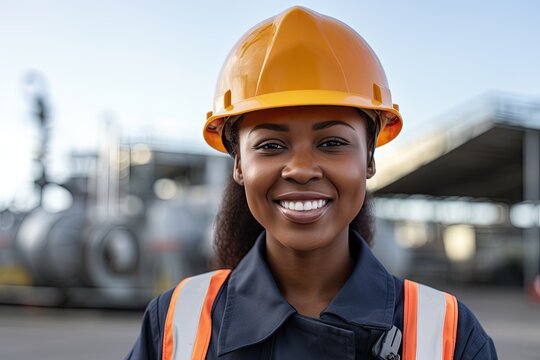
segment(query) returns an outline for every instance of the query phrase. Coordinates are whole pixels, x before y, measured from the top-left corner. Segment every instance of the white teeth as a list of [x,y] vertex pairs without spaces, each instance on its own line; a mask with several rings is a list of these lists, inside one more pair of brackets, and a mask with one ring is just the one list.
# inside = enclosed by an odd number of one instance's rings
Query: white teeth
[[280,205],[284,208],[291,210],[300,211],[306,211],[313,210],[321,208],[326,205],[327,201],[328,200],[311,200],[307,201],[280,201]]

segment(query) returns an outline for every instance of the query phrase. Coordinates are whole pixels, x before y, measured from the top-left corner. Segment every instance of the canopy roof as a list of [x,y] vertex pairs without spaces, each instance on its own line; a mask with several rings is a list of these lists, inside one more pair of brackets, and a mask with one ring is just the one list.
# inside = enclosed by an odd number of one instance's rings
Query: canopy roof
[[[540,102],[527,101],[514,97],[490,94],[474,100],[455,111],[441,117],[439,128],[395,147],[382,158],[378,160],[376,177],[369,182],[369,189],[378,195],[399,194],[420,194],[437,197],[465,196],[509,203],[515,203],[523,200],[523,159],[525,132],[540,130]],[[540,154],[536,154],[536,159],[540,158]]]

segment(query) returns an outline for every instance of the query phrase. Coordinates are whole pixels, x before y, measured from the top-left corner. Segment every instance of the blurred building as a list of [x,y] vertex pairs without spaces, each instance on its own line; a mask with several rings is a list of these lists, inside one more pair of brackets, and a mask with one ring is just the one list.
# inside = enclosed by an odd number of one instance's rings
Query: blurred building
[[540,266],[540,101],[526,101],[517,97],[491,94],[479,98],[441,117],[431,129],[395,147],[377,163],[377,176],[368,184],[375,197],[374,211],[379,221],[376,251],[386,264],[397,273],[409,277],[496,284],[529,285],[538,274]]

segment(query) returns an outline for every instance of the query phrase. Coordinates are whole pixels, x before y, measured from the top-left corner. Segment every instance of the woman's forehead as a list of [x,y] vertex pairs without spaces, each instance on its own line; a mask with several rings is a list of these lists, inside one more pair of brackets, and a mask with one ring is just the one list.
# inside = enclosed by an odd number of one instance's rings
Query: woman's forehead
[[250,128],[265,123],[272,123],[293,126],[314,124],[318,122],[337,121],[335,120],[354,123],[365,123],[361,120],[370,120],[367,116],[357,109],[352,107],[330,106],[299,106],[297,107],[290,107],[261,110],[249,113],[244,115],[241,122],[238,124],[240,129],[245,128]]

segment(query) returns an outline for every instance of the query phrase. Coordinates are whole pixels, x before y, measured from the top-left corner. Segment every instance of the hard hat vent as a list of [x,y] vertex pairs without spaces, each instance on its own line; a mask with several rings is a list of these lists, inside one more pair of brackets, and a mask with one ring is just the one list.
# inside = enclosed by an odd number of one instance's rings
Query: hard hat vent
[[224,100],[224,108],[228,110],[231,106],[232,102],[231,101],[232,94],[230,89],[226,91],[223,98]]
[[373,101],[375,105],[380,105],[382,102],[382,95],[380,86],[376,84],[373,84]]

